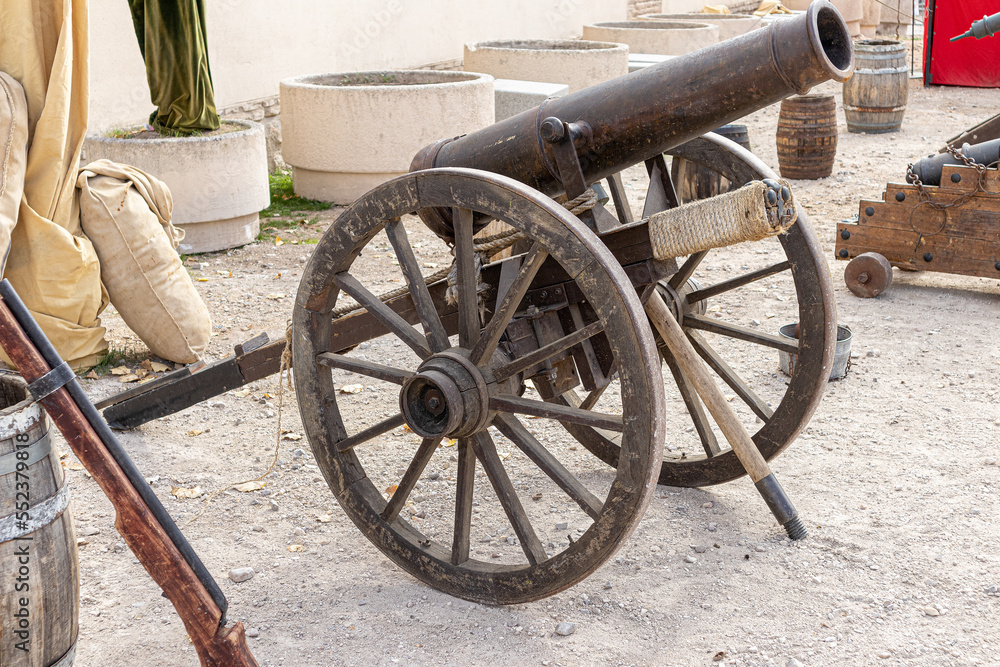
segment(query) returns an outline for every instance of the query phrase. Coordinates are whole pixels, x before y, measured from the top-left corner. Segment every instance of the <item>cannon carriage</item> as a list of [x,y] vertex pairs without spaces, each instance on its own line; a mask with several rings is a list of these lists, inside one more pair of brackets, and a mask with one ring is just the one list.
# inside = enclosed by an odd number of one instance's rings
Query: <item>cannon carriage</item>
[[[663,154],[709,166],[737,185],[763,183],[764,204],[794,204],[771,170],[742,147],[707,131],[818,83],[850,77],[853,63],[849,33],[833,5],[818,1],[805,15],[560,99],[467,136],[436,142],[415,157],[411,173],[375,188],[350,207],[324,234],[305,270],[294,307],[292,334],[294,378],[303,424],[320,467],[342,508],[377,547],[412,575],[455,596],[493,604],[534,600],[570,587],[604,563],[635,528],[657,483],[698,487],[730,481],[749,473],[777,518],[795,538],[805,531],[766,464],[793,441],[816,407],[828,377],[836,331],[833,293],[820,247],[801,208],[789,229],[768,241],[763,264],[707,285],[693,279],[727,243],[711,238],[688,254],[657,252],[655,223],[663,210],[682,211]],[[795,345],[772,334],[706,314],[706,303],[752,289],[764,279],[778,285],[800,323]],[[793,376],[764,397],[756,387],[764,353],[776,349],[798,355]],[[620,173],[643,164],[650,180],[641,216],[634,221]],[[428,260],[435,242],[453,255],[451,267],[427,275]],[[717,200],[714,213],[737,218],[745,213],[734,200]],[[597,203],[592,185],[605,179],[614,208]],[[379,294],[392,270],[401,288]],[[720,386],[736,395],[732,409]]]
[[[709,131],[827,80],[844,81],[854,69],[850,33],[835,7],[820,0],[800,16],[560,98],[471,134],[437,142],[417,153],[410,173],[376,187],[354,203],[325,232],[303,272],[289,332],[294,382],[304,430],[335,499],[368,539],[408,573],[455,596],[491,604],[519,603],[551,595],[578,582],[602,565],[635,529],[657,484],[699,488],[749,476],[778,522],[794,540],[806,530],[767,463],[792,443],[818,405],[829,376],[836,339],[835,304],[826,262],[807,218],[788,187],[750,151]],[[280,371],[288,343],[260,336],[237,347],[233,356],[198,369],[187,368],[98,404],[112,427],[129,428]],[[674,189],[665,155],[704,165],[733,183],[729,192],[684,206]],[[775,310],[799,323],[792,342],[752,320],[750,308],[763,291],[774,296]],[[772,373],[776,349],[796,358],[788,381]],[[649,184],[638,216],[626,195],[642,176]],[[753,240],[752,259],[733,266],[733,245]]]

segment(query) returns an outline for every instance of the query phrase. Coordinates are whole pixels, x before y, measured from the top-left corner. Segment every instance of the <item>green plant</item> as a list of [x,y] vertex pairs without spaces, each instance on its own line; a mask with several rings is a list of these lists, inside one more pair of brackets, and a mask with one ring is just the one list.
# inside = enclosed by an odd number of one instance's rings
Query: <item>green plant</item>
[[367,75],[351,74],[345,75],[342,79],[341,84],[346,86],[359,85],[386,84],[394,84],[398,82],[397,75],[384,72],[375,75],[365,74]]
[[201,136],[211,131],[209,130],[200,130],[188,132],[167,128],[151,128],[144,125],[142,126],[127,128],[112,128],[105,133],[109,138],[126,139],[133,139],[145,133],[154,134],[158,136],[173,138],[197,136]]
[[[269,175],[270,205],[259,214],[261,218],[291,217],[294,212],[327,210],[333,207],[331,203],[308,199],[295,195],[293,188],[291,173],[287,171],[279,171]],[[265,226],[275,226],[270,223],[266,223]]]
[[112,369],[122,365],[129,366],[137,365],[150,356],[148,350],[138,350],[132,349],[126,345],[121,347],[113,343],[109,345],[108,352],[99,360],[93,371],[102,376],[107,375]]

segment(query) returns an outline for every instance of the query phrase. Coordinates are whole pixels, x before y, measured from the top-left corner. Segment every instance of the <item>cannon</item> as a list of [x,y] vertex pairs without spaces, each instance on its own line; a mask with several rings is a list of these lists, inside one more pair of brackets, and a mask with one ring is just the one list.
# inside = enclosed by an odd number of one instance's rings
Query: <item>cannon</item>
[[[469,135],[435,142],[414,157],[411,173],[378,186],[351,205],[321,238],[301,277],[291,327],[294,380],[303,426],[320,467],[341,508],[382,552],[415,577],[455,596],[491,604],[521,603],[551,595],[580,581],[607,560],[635,528],[658,483],[679,486],[711,486],[749,474],[772,511],[794,539],[805,531],[766,464],[792,442],[815,410],[828,378],[836,332],[834,300],[825,261],[807,218],[771,170],[747,150],[708,131],[829,79],[843,81],[852,73],[853,57],[848,29],[833,5],[820,1],[801,15],[674,60],[568,95]],[[681,251],[657,244],[666,216],[688,210],[674,193],[664,153],[709,166],[740,187],[705,215],[732,212],[736,195],[760,199],[770,213],[791,214],[791,226],[762,244],[762,266],[727,272],[725,239]],[[721,316],[744,306],[754,289],[773,290],[800,327],[794,342]],[[778,349],[798,357],[788,384],[764,371],[766,355]],[[625,195],[638,170],[650,178],[643,209],[636,220]],[[591,186],[606,181],[615,210],[600,205]],[[702,285],[713,267],[723,279]]]
[[993,278],[1000,278],[1000,249],[995,242],[995,229],[1000,216],[1000,206],[996,194],[1000,186],[1000,138],[976,144],[948,145],[942,153],[928,156],[908,165],[904,183],[887,183],[881,199],[860,201],[857,219],[838,223],[835,250],[837,259],[850,260],[844,271],[845,284],[852,293],[861,298],[872,298],[887,290],[892,284],[893,266],[905,271],[925,271]]

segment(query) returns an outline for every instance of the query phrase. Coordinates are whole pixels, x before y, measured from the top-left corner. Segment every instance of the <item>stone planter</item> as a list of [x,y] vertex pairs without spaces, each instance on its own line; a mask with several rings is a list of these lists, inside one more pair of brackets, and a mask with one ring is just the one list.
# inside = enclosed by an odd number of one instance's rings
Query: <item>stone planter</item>
[[494,100],[493,77],[485,74],[443,71],[396,70],[392,71],[333,73],[302,76],[282,80],[280,87],[283,158],[292,167],[294,191],[300,196],[347,205],[380,183],[407,172],[412,159],[419,149],[436,140],[471,132],[494,123]]
[[566,84],[570,93],[628,73],[628,47],[622,44],[577,40],[501,40],[466,44],[464,55],[464,70],[472,72],[482,72],[498,78]]
[[682,55],[719,42],[719,26],[704,23],[681,21],[628,21],[626,22],[608,22],[584,25],[583,30],[584,39],[616,42],[626,44],[631,53],[674,55]]
[[879,28],[882,9],[882,0],[863,0],[862,6],[863,12],[860,26],[862,37],[872,39],[876,37],[878,26]]
[[678,14],[648,14],[641,16],[639,20],[674,21],[691,21],[716,25],[719,29],[719,41],[723,41],[761,27],[762,23],[761,18],[750,14],[715,14],[693,13],[682,13]]
[[206,135],[187,137],[145,136],[153,133],[145,132],[136,137],[122,138],[94,135],[88,136],[84,145],[85,162],[103,158],[137,167],[163,181],[170,189],[173,201],[173,224],[186,231],[177,251],[186,254],[215,251],[247,244],[255,240],[260,231],[259,212],[270,204],[265,133],[261,124],[243,120],[223,120],[223,129]]
[[[853,39],[861,35],[861,23],[863,15],[863,0],[830,0],[834,6],[838,9],[847,25]],[[788,0],[782,3],[785,7],[791,10],[807,10],[813,0]]]

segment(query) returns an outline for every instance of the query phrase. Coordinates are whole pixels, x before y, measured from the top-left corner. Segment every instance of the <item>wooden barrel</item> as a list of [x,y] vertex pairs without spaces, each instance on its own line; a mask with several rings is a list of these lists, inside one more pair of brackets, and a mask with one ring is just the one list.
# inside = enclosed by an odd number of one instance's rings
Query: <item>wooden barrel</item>
[[815,179],[827,177],[832,173],[838,137],[835,100],[832,95],[811,94],[786,98],[781,104],[776,136],[777,151],[780,173],[783,178],[798,179]]
[[[692,201],[712,197],[730,190],[730,182],[715,171],[707,167],[679,158],[672,158],[671,163],[671,178],[682,202]],[[731,140],[749,150],[751,149],[747,125],[731,124],[716,128],[714,132]]]
[[51,441],[47,418],[39,404],[29,401],[25,382],[16,375],[0,375],[0,664],[4,667],[66,667],[73,662],[78,631],[79,597],[79,573],[75,533],[68,505],[68,492],[58,454]]
[[883,133],[899,131],[908,98],[908,69],[904,43],[894,40],[870,39],[854,41],[855,70],[853,76],[843,84],[843,103],[849,133]]

